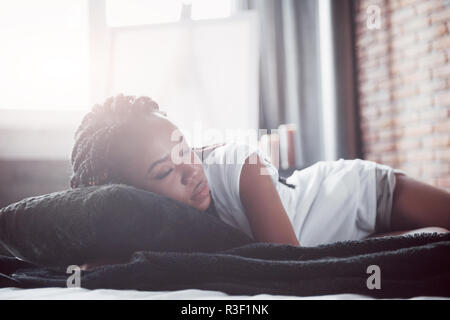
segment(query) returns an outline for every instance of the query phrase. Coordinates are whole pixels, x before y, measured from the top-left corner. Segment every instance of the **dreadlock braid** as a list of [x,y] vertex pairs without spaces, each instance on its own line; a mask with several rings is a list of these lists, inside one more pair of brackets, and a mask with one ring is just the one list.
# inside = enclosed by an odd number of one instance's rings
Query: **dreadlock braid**
[[114,160],[110,156],[112,151],[115,147],[116,138],[125,132],[127,128],[133,127],[133,122],[141,118],[146,115],[156,112],[166,116],[164,112],[160,111],[157,103],[148,97],[142,97],[126,96],[120,94],[116,96],[108,98],[102,105],[98,104],[94,105],[89,113],[86,114],[82,120],[74,135],[75,141],[71,155],[72,174],[70,178],[70,187],[75,188],[96,185],[101,185],[114,182],[120,182],[120,174],[114,170]]

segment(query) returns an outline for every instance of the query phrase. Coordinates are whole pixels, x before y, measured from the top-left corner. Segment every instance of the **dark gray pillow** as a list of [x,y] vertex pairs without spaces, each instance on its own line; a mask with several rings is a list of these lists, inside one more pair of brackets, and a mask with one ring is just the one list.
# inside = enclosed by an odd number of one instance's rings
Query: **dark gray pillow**
[[67,266],[73,264],[78,265],[101,258],[112,259],[121,259],[126,258],[136,251],[157,251],[212,252],[252,243],[251,239],[242,232],[228,225],[213,215],[198,210],[182,203],[157,194],[122,184],[111,184],[107,185],[87,187],[67,190],[25,199],[0,209],[0,243],[16,256],[23,260],[42,266]]

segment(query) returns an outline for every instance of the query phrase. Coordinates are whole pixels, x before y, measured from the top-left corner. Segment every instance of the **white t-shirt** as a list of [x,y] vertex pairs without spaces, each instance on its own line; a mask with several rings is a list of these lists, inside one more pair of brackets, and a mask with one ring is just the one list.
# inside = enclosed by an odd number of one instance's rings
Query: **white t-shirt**
[[297,170],[285,181],[297,187],[290,188],[278,180],[279,176],[276,167],[256,148],[246,144],[234,143],[228,143],[213,150],[203,161],[203,165],[215,206],[220,219],[226,223],[242,231],[252,238],[253,234],[239,195],[239,184],[242,167],[248,157],[253,154],[259,155],[271,175],[272,180],[301,246],[311,246],[343,240],[358,240],[372,233],[375,229],[376,213],[375,162],[358,159],[353,160],[321,161],[303,170]]

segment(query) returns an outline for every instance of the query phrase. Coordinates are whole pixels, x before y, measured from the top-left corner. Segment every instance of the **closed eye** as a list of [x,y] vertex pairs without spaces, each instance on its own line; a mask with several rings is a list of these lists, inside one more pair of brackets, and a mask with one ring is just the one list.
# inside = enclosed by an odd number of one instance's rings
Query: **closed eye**
[[[173,170],[174,169],[171,169],[169,170],[163,174],[156,177],[157,179],[161,180],[168,176]],[[183,154],[180,156],[184,156],[189,153],[190,153],[191,149],[189,148],[184,148],[186,149],[179,151]]]
[[156,179],[160,179],[161,180],[168,176],[173,170],[174,169],[171,169],[169,170],[163,174],[156,177],[158,178]]

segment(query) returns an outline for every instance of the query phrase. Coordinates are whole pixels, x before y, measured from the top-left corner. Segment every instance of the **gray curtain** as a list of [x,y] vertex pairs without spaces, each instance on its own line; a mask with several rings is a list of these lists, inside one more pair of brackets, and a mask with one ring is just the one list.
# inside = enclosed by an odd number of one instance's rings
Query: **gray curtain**
[[[321,101],[319,18],[319,2],[315,0],[243,0],[238,3],[241,10],[256,10],[259,16],[260,38],[260,128],[273,129],[284,123],[293,123],[297,125],[296,146],[296,168],[302,168],[324,159],[324,144]],[[336,140],[337,158],[352,158],[357,156],[354,128],[356,129],[353,78],[353,72],[351,12],[351,1],[344,0],[338,4],[346,3],[342,6],[333,5],[332,24],[339,26],[339,31],[333,33],[334,37],[336,74],[336,87],[337,127]],[[344,44],[337,32],[346,32]]]
[[331,1],[333,36],[335,71],[336,94],[337,122],[337,157],[348,158],[363,158],[359,113],[356,75],[357,71],[356,58],[354,17],[356,17],[355,4],[354,0],[347,0],[343,1]]

